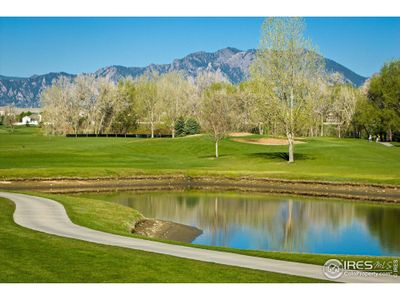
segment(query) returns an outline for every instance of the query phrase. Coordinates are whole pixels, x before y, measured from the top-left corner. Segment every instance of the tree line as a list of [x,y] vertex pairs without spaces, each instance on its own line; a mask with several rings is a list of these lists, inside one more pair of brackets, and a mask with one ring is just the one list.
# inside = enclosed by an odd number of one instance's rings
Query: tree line
[[360,138],[371,135],[374,136],[379,136],[380,140],[385,141],[400,141],[400,60],[392,60],[384,65],[378,74],[376,74],[366,82],[363,90],[363,95],[358,103],[352,122],[351,135]]
[[326,73],[325,61],[311,41],[304,36],[305,24],[302,18],[267,18],[263,24],[260,45],[250,69],[250,76],[246,81],[236,85],[231,84],[217,73],[202,72],[195,79],[178,72],[172,72],[161,75],[151,72],[136,78],[125,78],[115,84],[107,79],[81,75],[72,80],[62,77],[42,93],[43,124],[47,134],[95,133],[127,133],[138,128],[139,125],[146,126],[153,137],[156,130],[162,127],[168,129],[172,137],[201,132],[209,133],[215,143],[215,157],[219,156],[219,142],[230,133],[236,131],[251,131],[256,133],[287,137],[288,142],[288,162],[294,162],[294,139],[298,136],[322,136],[334,133],[339,137],[350,136],[380,135],[382,139],[392,140],[400,131],[399,113],[400,69],[398,60],[386,64],[378,75],[374,76],[363,89],[358,89],[347,83],[339,73]]
[[[97,78],[87,75],[79,75],[72,81],[64,77],[59,78],[52,86],[44,91],[41,96],[41,104],[43,108],[43,116],[45,133],[62,135],[67,134],[90,133],[98,134],[107,133],[117,133],[122,134],[127,133],[138,128],[139,124],[143,124],[147,126],[153,138],[157,127],[163,126],[169,129],[173,137],[175,137],[176,127],[180,118],[193,123],[196,119],[195,110],[198,87],[193,82],[186,79],[182,73],[173,72],[161,76],[155,73],[149,73],[135,79],[131,78],[122,79],[116,84],[105,78]],[[185,132],[180,128],[180,134]]]

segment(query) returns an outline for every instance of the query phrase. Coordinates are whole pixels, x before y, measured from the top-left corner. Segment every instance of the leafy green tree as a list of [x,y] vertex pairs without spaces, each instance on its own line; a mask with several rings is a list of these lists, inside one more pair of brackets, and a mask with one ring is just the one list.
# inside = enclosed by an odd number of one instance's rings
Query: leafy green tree
[[392,141],[393,137],[393,132],[400,132],[400,60],[398,59],[385,64],[381,69],[379,74],[371,78],[368,91],[368,98],[375,107],[376,109],[376,113],[380,120],[382,126],[379,133],[382,136],[386,136],[387,140]]
[[373,135],[380,131],[381,126],[380,119],[379,115],[378,115],[376,107],[368,100],[366,96],[364,96],[359,98],[356,105],[356,109],[352,121],[352,125],[353,129],[356,133],[356,137],[368,137]]
[[311,84],[325,76],[324,72],[325,68],[323,57],[317,54],[309,39],[304,37],[305,24],[303,20],[299,18],[269,18],[263,23],[260,44],[255,60],[251,66],[251,79],[259,83],[263,90],[263,108],[267,107],[274,116],[274,118],[278,120],[284,131],[288,140],[288,162],[294,162],[294,140],[296,132],[301,126],[301,120],[306,119],[302,116],[307,112],[307,101],[313,101],[311,94]]
[[131,130],[136,129],[138,125],[136,116],[134,112],[128,108],[128,109],[120,111],[115,117],[114,121],[111,126],[112,130],[113,133],[117,133],[126,134]]

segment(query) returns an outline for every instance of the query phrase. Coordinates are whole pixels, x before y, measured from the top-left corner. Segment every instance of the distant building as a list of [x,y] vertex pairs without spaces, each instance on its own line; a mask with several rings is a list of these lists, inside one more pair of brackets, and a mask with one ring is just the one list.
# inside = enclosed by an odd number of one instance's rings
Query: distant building
[[21,122],[15,123],[15,125],[39,125],[39,124],[41,121],[41,115],[36,113],[28,116],[25,116],[23,117]]
[[25,116],[22,118],[22,122],[21,123],[25,125],[28,124],[29,124],[33,121],[32,120],[30,116]]

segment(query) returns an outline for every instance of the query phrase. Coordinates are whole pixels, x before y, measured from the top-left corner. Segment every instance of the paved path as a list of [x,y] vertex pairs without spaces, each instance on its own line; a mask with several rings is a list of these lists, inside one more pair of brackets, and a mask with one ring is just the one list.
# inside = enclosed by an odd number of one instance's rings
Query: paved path
[[[46,233],[100,244],[109,245],[157,253],[201,261],[273,272],[319,279],[327,279],[322,272],[322,267],[316,265],[283,261],[224,252],[182,246],[116,235],[95,230],[73,224],[67,215],[63,206],[58,202],[45,198],[13,193],[0,192],[0,196],[12,200],[16,205],[16,209],[14,213],[14,221],[21,226]],[[400,278],[380,277],[381,278],[361,277],[348,277],[343,276],[337,281],[344,282],[400,282]]]

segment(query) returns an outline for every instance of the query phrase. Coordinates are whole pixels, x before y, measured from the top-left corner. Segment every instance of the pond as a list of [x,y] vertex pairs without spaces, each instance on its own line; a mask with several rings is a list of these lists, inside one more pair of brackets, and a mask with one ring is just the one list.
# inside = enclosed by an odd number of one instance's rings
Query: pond
[[139,211],[146,217],[186,224],[200,229],[204,232],[193,240],[193,244],[228,247],[233,248],[272,251],[338,254],[379,255],[400,255],[400,207],[393,205],[373,204],[362,202],[293,196],[256,194],[246,193],[219,193],[199,191],[187,191],[183,192],[149,192],[143,193],[129,192],[85,194],[85,196],[114,202],[131,207]]

